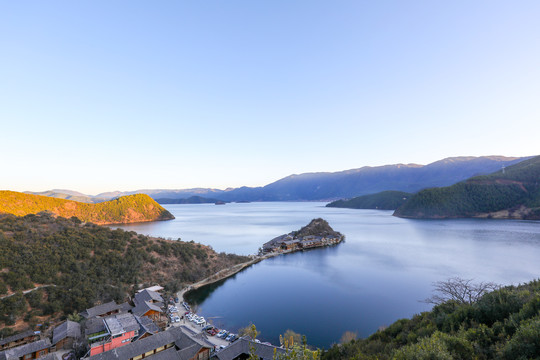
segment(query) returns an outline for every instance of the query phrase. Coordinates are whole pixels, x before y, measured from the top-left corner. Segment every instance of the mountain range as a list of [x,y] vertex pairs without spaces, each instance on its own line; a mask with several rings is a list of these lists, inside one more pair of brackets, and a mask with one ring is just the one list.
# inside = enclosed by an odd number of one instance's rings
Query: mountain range
[[451,157],[425,165],[413,164],[397,164],[371,167],[369,166],[337,172],[324,172],[295,174],[261,187],[243,187],[223,190],[204,188],[182,189],[144,189],[122,192],[118,191],[102,193],[95,196],[87,195],[67,190],[54,190],[41,194],[49,196],[62,197],[71,199],[87,197],[86,202],[97,202],[122,196],[140,193],[146,194],[155,199],[184,199],[194,196],[230,201],[324,201],[348,198],[390,190],[402,191],[412,193],[426,188],[448,186],[467,179],[473,176],[488,174],[530,158],[531,157],[483,156],[481,157]]

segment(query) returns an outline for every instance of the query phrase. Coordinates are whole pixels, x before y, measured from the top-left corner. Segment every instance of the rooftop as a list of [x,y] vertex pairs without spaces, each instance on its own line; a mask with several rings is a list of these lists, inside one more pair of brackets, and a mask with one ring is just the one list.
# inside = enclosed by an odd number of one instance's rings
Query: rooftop
[[81,335],[81,329],[80,324],[69,320],[68,320],[53,329],[53,345],[64,339],[68,337],[75,338],[79,338]]
[[[89,358],[91,360],[122,360],[129,359],[162,347],[169,344],[174,344],[175,346],[170,348],[176,351],[164,350],[158,354],[152,355],[154,359],[165,360],[172,359],[179,360],[183,360],[179,351],[185,350],[193,346],[201,348],[207,346],[203,346],[193,339],[190,341],[188,335],[179,327],[174,327],[146,338],[136,341],[115,349],[95,355]],[[212,346],[208,346],[210,349]]]
[[125,313],[123,314],[119,314],[110,316],[104,319],[105,324],[111,336],[114,336],[139,329],[139,325],[134,315],[129,313]]
[[28,354],[31,354],[38,351],[46,349],[51,347],[51,343],[49,339],[45,338],[46,339],[36,341],[28,344],[23,345],[10,349],[3,351],[5,352],[0,352],[0,359],[13,360],[11,359],[17,360],[22,357]]
[[122,308],[122,306],[117,304],[113,301],[111,301],[111,302],[95,306],[91,308],[84,310],[86,311],[81,312],[81,316],[82,316],[88,319],[89,318],[105,315],[105,314],[116,311],[120,311]]
[[11,342],[20,340],[30,336],[38,335],[32,330],[27,330],[27,331],[10,336],[0,340],[0,346],[2,346]]
[[274,360],[274,352],[285,354],[286,350],[272,345],[268,345],[249,340],[244,336],[224,349],[216,353],[213,357],[219,360],[230,360],[234,359],[243,354],[249,355],[252,347],[255,351],[255,353],[259,359],[266,360]]

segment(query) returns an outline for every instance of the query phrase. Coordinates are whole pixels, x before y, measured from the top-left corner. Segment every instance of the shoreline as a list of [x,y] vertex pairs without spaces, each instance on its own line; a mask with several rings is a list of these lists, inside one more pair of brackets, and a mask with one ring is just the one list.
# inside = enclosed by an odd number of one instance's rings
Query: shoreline
[[273,253],[262,256],[253,255],[255,257],[251,260],[243,263],[237,264],[233,266],[219,271],[210,276],[203,279],[195,283],[189,285],[185,287],[176,293],[180,303],[185,302],[184,295],[186,293],[228,278],[240,272],[250,266],[260,262],[266,259],[277,256],[284,253]]
[[292,249],[279,252],[274,252],[263,255],[251,255],[255,258],[251,260],[243,263],[237,264],[233,266],[219,271],[195,283],[186,286],[177,292],[176,293],[180,303],[185,302],[184,296],[186,293],[228,278],[255,264],[267,259],[281,255],[310,250],[318,248],[338,245],[340,243],[328,245],[317,246],[306,249]]

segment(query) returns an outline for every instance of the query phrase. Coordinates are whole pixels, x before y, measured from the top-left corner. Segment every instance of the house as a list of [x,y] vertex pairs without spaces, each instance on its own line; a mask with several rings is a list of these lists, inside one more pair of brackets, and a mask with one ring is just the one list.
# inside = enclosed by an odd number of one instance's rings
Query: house
[[140,326],[139,328],[139,332],[138,336],[133,340],[136,341],[142,339],[155,334],[159,332],[160,329],[158,327],[151,319],[145,316],[139,317],[140,316],[135,316],[136,319]]
[[147,302],[155,304],[160,307],[164,304],[164,300],[160,294],[154,291],[148,290],[149,289],[145,289],[135,294],[134,299],[134,303],[136,307],[139,303]]
[[255,342],[246,337],[242,337],[224,349],[216,353],[212,357],[213,360],[244,360],[249,359],[252,350],[258,358],[264,360],[274,360],[274,353],[279,354],[285,354],[287,350],[274,346]]
[[52,344],[55,351],[62,349],[72,349],[73,345],[76,340],[80,339],[81,335],[81,328],[79,323],[68,320],[53,329],[53,339]]
[[281,242],[281,248],[285,250],[293,250],[299,247],[300,243],[300,240],[295,239],[293,240],[286,240]]
[[157,322],[161,321],[163,316],[163,312],[161,308],[154,303],[145,301],[142,301],[135,306],[132,310],[132,314],[141,317],[145,316]]
[[271,240],[266,243],[264,243],[262,247],[263,253],[267,253],[272,252],[279,251],[281,250],[281,246],[284,241],[289,241],[293,240],[293,238],[290,234],[286,234],[277,237]]
[[[125,313],[111,316],[102,319],[105,329],[96,327],[93,331],[98,330],[100,331],[99,341],[93,341],[90,345],[90,354],[91,356],[127,345],[138,335],[139,328],[139,324],[133,314]],[[96,340],[96,336],[91,340]]]
[[27,330],[27,331],[11,336],[5,338],[0,340],[0,351],[19,346],[32,342],[39,340],[40,336],[40,332],[38,331],[36,332],[32,330]]
[[201,338],[190,336],[191,332],[187,329],[182,327],[174,327],[154,335],[115,349],[111,351],[101,353],[90,357],[89,360],[137,360],[149,358],[153,360],[206,360],[210,358],[210,352],[214,345]]
[[47,338],[40,340],[36,341],[23,345],[0,352],[0,360],[23,360],[36,359],[43,356],[47,355],[51,346],[51,341]]
[[92,344],[102,341],[110,335],[108,332],[104,322],[103,323],[103,318],[91,318],[86,321],[85,326],[85,337],[87,341],[89,346],[92,346]]
[[119,313],[123,311],[123,305],[117,304],[113,301],[103,304],[87,309],[80,313],[81,316],[88,319],[95,317],[103,317]]

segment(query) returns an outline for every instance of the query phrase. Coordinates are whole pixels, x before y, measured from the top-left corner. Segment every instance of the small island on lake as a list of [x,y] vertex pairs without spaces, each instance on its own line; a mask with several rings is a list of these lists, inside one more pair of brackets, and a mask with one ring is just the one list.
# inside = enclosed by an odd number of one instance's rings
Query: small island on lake
[[307,249],[332,245],[338,244],[344,240],[345,236],[331,228],[327,221],[321,218],[317,218],[312,220],[309,224],[296,231],[276,237],[263,245],[259,252],[260,255],[275,253],[292,252]]

